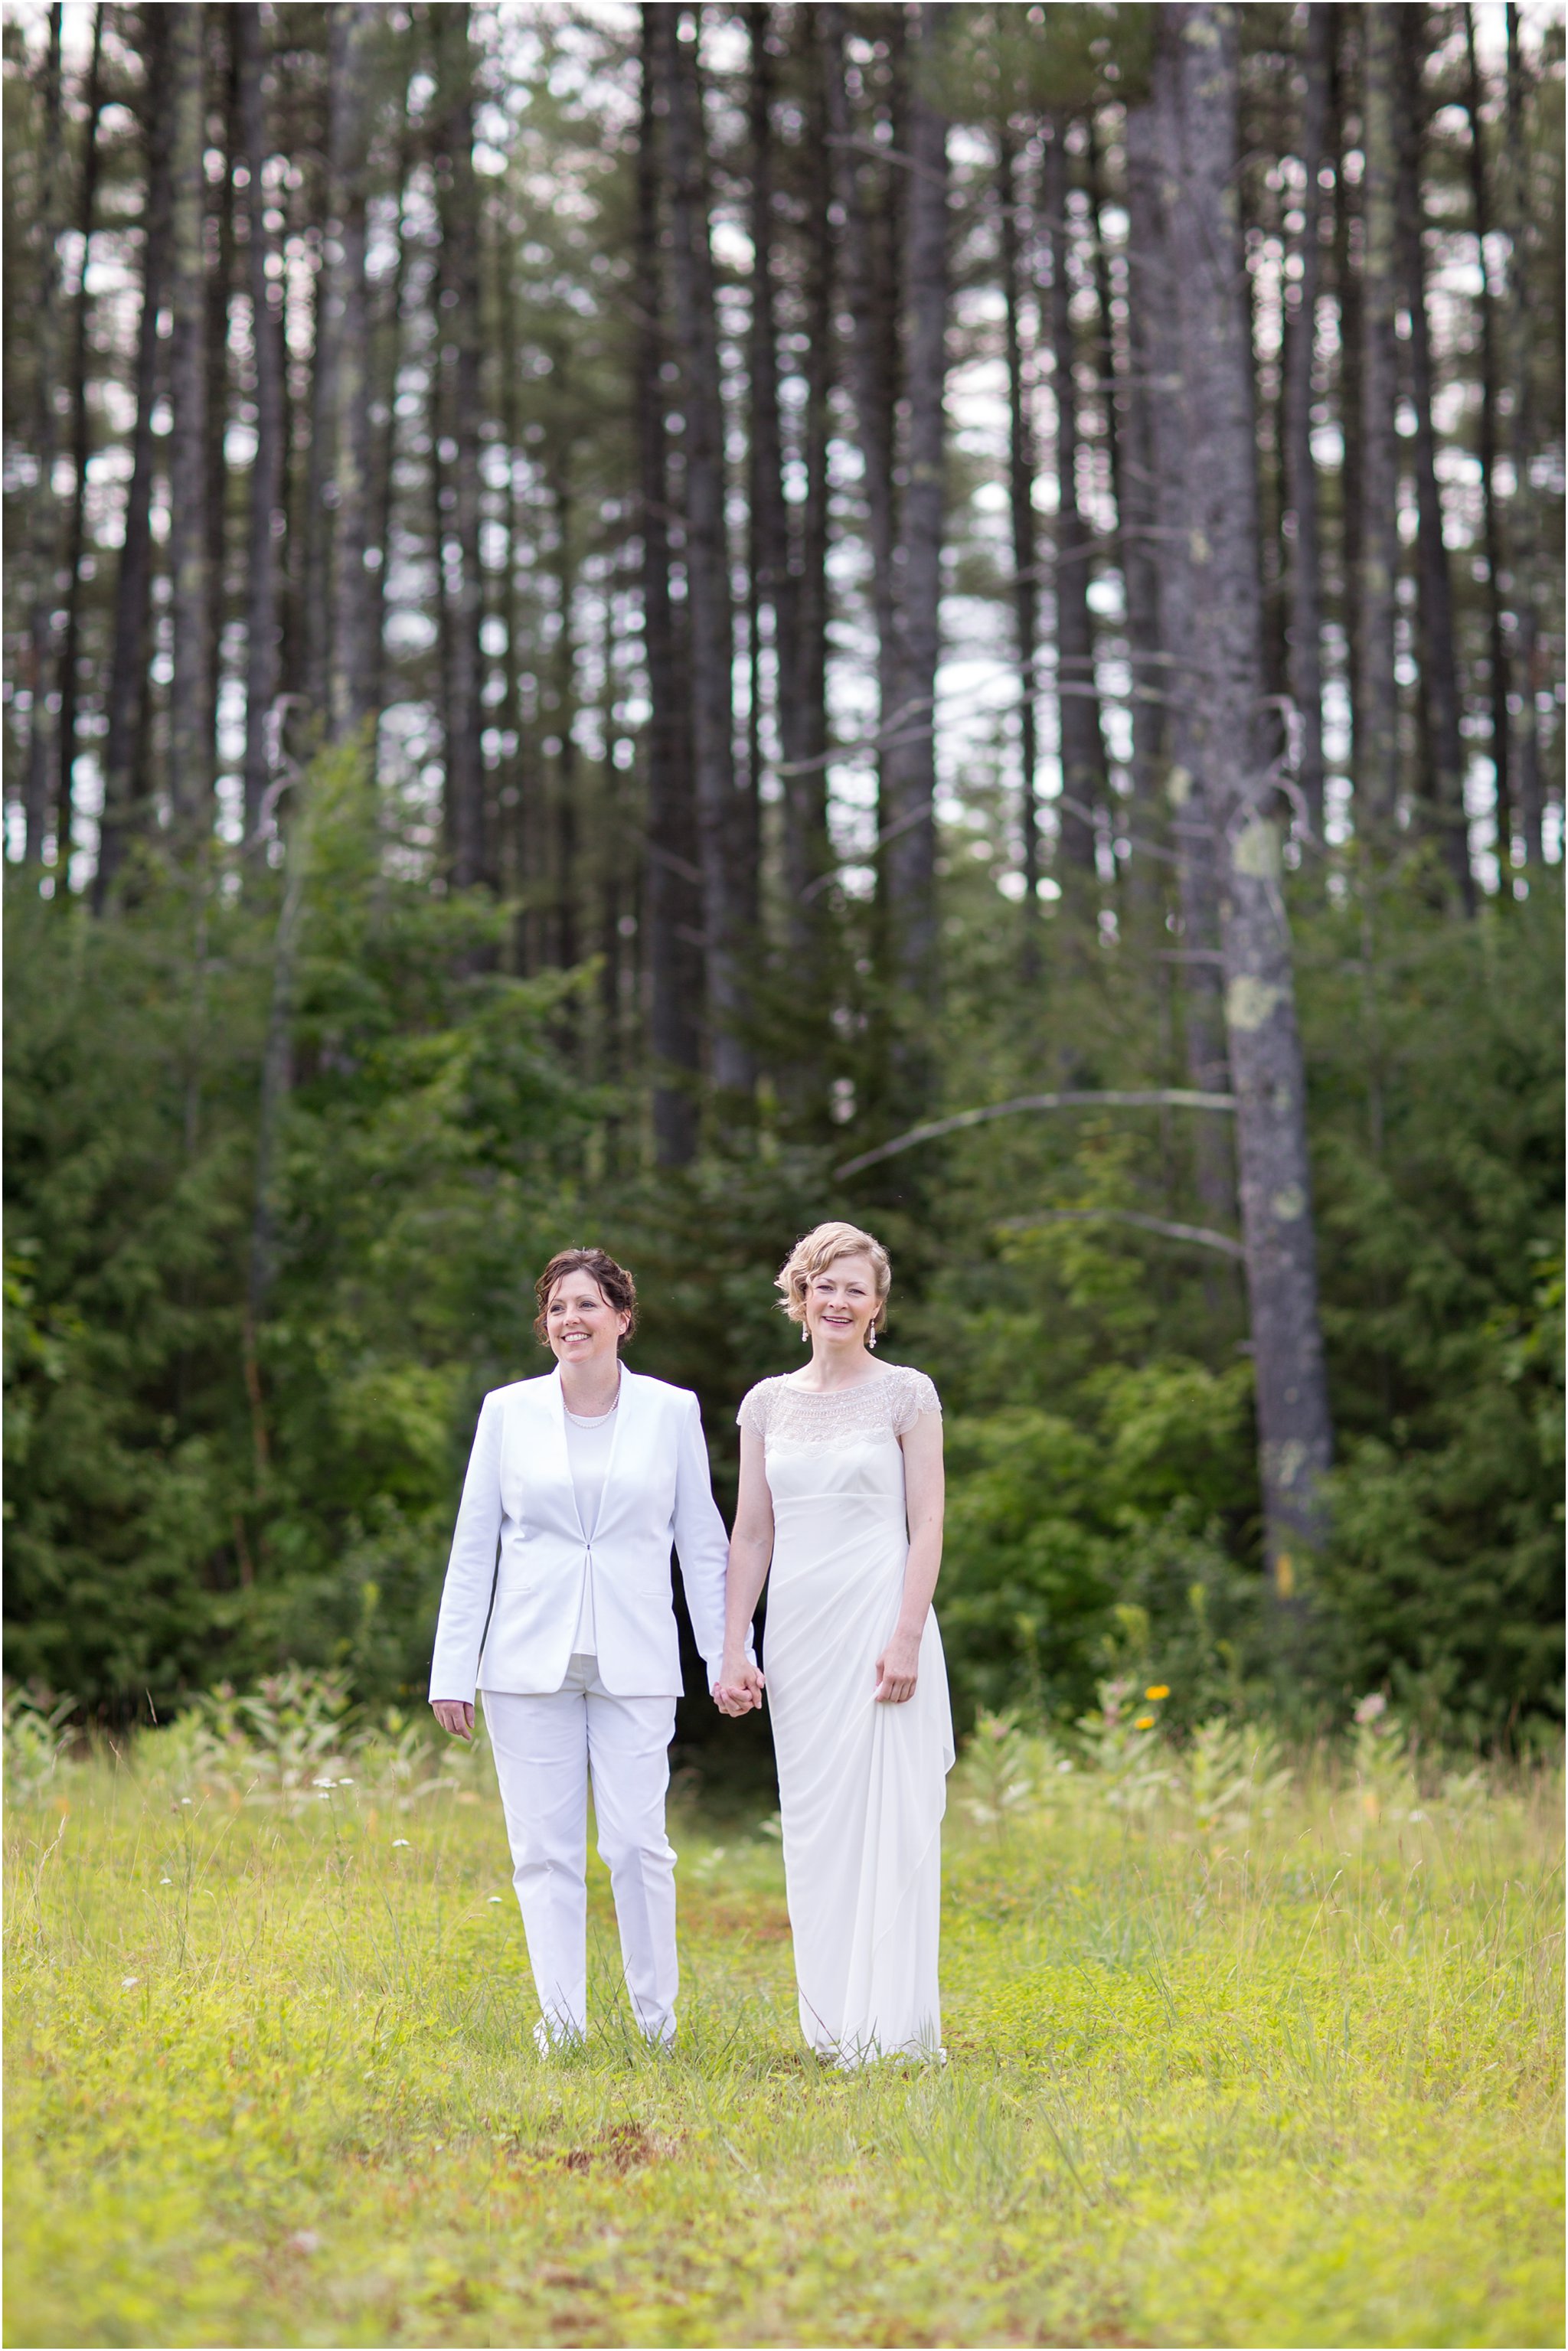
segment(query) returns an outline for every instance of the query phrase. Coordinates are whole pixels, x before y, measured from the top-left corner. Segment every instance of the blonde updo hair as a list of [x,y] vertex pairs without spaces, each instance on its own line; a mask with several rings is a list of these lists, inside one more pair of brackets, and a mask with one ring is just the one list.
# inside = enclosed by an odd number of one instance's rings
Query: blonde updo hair
[[810,1280],[839,1260],[854,1256],[864,1256],[873,1266],[878,1303],[868,1332],[874,1332],[881,1327],[891,1286],[891,1264],[885,1249],[873,1236],[847,1222],[832,1220],[821,1224],[797,1242],[776,1278],[783,1310],[794,1323],[804,1326]]

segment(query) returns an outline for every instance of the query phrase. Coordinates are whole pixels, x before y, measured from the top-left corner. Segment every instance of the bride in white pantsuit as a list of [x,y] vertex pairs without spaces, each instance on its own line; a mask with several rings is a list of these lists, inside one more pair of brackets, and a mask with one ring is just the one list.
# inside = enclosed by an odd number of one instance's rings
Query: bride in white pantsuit
[[940,1404],[931,1381],[915,1369],[876,1364],[872,1354],[892,1279],[885,1250],[854,1226],[830,1222],[800,1241],[777,1279],[786,1310],[812,1348],[801,1372],[761,1382],[741,1405],[741,1479],[729,1563],[725,1654],[715,1698],[723,1710],[737,1715],[762,1703],[765,1678],[749,1656],[750,1623],[765,1580],[770,1579],[763,1659],[779,1775],[784,1856],[802,2029],[812,2047],[844,2066],[881,2055],[939,2053],[940,1828],[954,1748],[943,1651],[931,1604],[942,1554],[943,1474]]
[[664,1832],[669,1748],[681,1678],[671,1574],[671,1544],[678,1551],[688,1613],[713,1683],[721,1654],[727,1551],[695,1395],[623,1368],[618,1351],[636,1320],[632,1278],[601,1249],[561,1251],[538,1278],[537,1333],[556,1353],[556,1372],[495,1390],[485,1398],[470,1458],[441,1604],[429,1688],[433,1710],[446,1731],[472,1736],[476,1690],[482,1691],[541,2018],[535,2029],[540,2050],[586,2033],[586,1820],[591,1779],[601,1855],[611,1871],[628,1995],[639,2027],[655,2043],[673,2037],[677,1981],[674,1853]]

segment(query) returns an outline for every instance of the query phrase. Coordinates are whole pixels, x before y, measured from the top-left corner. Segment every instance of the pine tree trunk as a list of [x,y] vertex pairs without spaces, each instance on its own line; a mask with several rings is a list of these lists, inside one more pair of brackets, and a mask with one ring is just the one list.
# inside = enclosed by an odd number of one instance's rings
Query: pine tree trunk
[[[546,463],[551,467],[550,494],[555,520],[557,627],[553,649],[550,716],[557,745],[554,797],[554,956],[559,969],[570,970],[579,961],[578,748],[575,736],[577,654],[574,630],[573,493],[569,472],[570,453],[563,439],[551,447]],[[559,377],[564,363],[558,353],[554,369]],[[568,1008],[568,1019],[574,1018],[575,1008]]]
[[776,310],[772,103],[775,76],[769,45],[774,12],[770,5],[751,5],[747,10],[751,61],[750,81],[752,299],[750,347],[751,394],[751,511],[757,559],[756,590],[771,616],[777,681],[776,716],[783,768],[783,857],[790,941],[799,955],[809,955],[816,928],[811,888],[826,869],[825,812],[821,775],[804,772],[815,755],[811,711],[805,698],[807,659],[801,637],[802,569],[793,561],[782,470]]
[[1147,928],[1156,930],[1166,895],[1157,856],[1165,829],[1166,695],[1170,686],[1160,614],[1161,540],[1155,422],[1159,405],[1155,350],[1149,316],[1150,272],[1160,268],[1156,160],[1148,110],[1141,107],[1129,114],[1125,137],[1129,217],[1126,414],[1121,436],[1121,507],[1118,520],[1126,589],[1128,644],[1133,675],[1133,841],[1130,876],[1134,906]]
[[1242,1221],[1255,1364],[1267,1560],[1281,1603],[1296,1593],[1300,1552],[1320,1543],[1324,1529],[1322,1486],[1332,1443],[1318,1302],[1302,1058],[1295,1020],[1291,949],[1282,898],[1278,818],[1263,760],[1263,675],[1250,357],[1236,220],[1237,10],[1183,2],[1160,13],[1155,72],[1180,130],[1180,201],[1171,212],[1179,312],[1187,458],[1185,505],[1191,553],[1195,721],[1218,853],[1227,1021],[1238,1114]]
[[702,164],[704,143],[697,60],[678,36],[665,45],[667,129],[675,307],[685,384],[686,559],[691,633],[693,749],[701,871],[711,1080],[721,1095],[748,1098],[754,1086],[754,1061],[745,1035],[747,1007],[741,959],[746,945],[738,917],[741,892],[733,866],[737,814],[732,693],[733,629],[727,522],[723,421],[707,200]]
[[245,841],[256,843],[269,776],[268,731],[279,678],[278,559],[282,524],[285,417],[282,311],[267,266],[272,245],[267,228],[263,169],[268,151],[263,88],[264,58],[260,6],[242,4],[235,11],[234,26],[241,138],[247,166],[248,279],[252,318],[256,446],[250,478],[246,586],[246,707],[244,776]]
[[210,688],[213,591],[209,561],[207,444],[207,293],[204,263],[205,107],[205,9],[201,0],[174,0],[166,12],[170,20],[170,106],[172,120],[171,344],[170,532],[173,671],[170,700],[171,794],[177,833],[189,844],[210,831],[213,770]]
[[[904,282],[907,317],[903,389],[908,414],[905,477],[895,563],[899,708],[910,714],[883,750],[883,795],[879,813],[894,975],[909,1010],[905,1016],[921,1033],[936,1001],[938,972],[935,904],[936,698],[945,505],[948,166],[946,120],[939,107],[946,10],[933,0],[920,0],[911,61]],[[911,1036],[899,1048],[913,1109],[929,1087],[923,1050]]]
[[1335,43],[1331,86],[1333,126],[1334,199],[1333,263],[1338,330],[1338,420],[1343,442],[1339,483],[1339,616],[1345,651],[1344,690],[1351,720],[1350,764],[1354,767],[1360,731],[1358,661],[1363,528],[1363,487],[1361,413],[1362,297],[1359,243],[1362,226],[1362,187],[1350,183],[1345,160],[1360,138],[1354,122],[1360,56],[1361,10],[1355,6],[1335,10]]
[[653,1121],[655,1159],[664,1168],[688,1165],[696,1149],[700,1040],[696,1025],[702,975],[694,943],[700,919],[695,831],[686,745],[687,691],[678,659],[670,592],[669,495],[663,370],[666,355],[660,241],[658,109],[668,77],[664,49],[674,32],[671,14],[655,0],[641,11],[641,123],[637,163],[637,422],[641,486],[642,580],[645,663],[652,709],[646,738],[648,859],[644,901],[653,1076]]
[[[340,315],[335,285],[336,266],[323,235],[316,260],[311,299],[311,360],[305,400],[308,438],[304,462],[304,512],[291,518],[290,540],[299,544],[298,621],[303,625],[294,645],[296,675],[288,676],[288,690],[303,692],[312,747],[327,730],[329,714],[332,641],[331,599],[335,514]],[[301,193],[308,218],[319,233],[330,205],[329,174],[322,169],[308,169],[307,186]]]
[[1095,889],[1097,819],[1105,797],[1104,755],[1095,681],[1092,621],[1088,599],[1092,539],[1079,506],[1077,481],[1079,439],[1075,381],[1076,340],[1070,310],[1068,191],[1065,120],[1052,119],[1042,169],[1041,193],[1051,264],[1048,309],[1056,413],[1057,515],[1054,582],[1062,790],[1061,825],[1063,883],[1081,914]]
[[1406,10],[1400,20],[1401,47],[1398,101],[1400,166],[1398,205],[1401,292],[1410,316],[1409,391],[1416,424],[1413,446],[1418,512],[1417,579],[1419,601],[1422,691],[1430,771],[1427,814],[1463,906],[1475,911],[1475,883],[1470,868],[1463,789],[1465,771],[1450,573],[1443,530],[1443,509],[1436,466],[1436,436],[1432,411],[1432,366],[1427,300],[1421,168],[1425,122],[1421,74],[1426,46],[1423,13]]
[[446,636],[446,820],[452,882],[459,888],[472,887],[487,877],[484,819],[484,779],[480,743],[479,634],[483,613],[479,549],[480,319],[479,315],[478,201],[473,158],[475,88],[469,8],[465,1],[442,7],[434,16],[438,43],[437,183],[442,234],[439,279],[444,335],[441,366],[446,387],[445,428],[455,452],[450,470],[451,509],[443,521],[442,570],[449,617]]
[[1163,820],[1159,803],[1163,726],[1157,693],[1160,642],[1157,571],[1155,559],[1155,491],[1146,355],[1140,308],[1132,303],[1129,264],[1126,368],[1118,357],[1107,219],[1113,203],[1097,128],[1091,117],[1088,155],[1101,349],[1100,372],[1115,517],[1115,557],[1124,582],[1126,640],[1133,685],[1131,717],[1133,805],[1128,816],[1128,909],[1134,934],[1147,950],[1163,925],[1165,893],[1158,858],[1149,852],[1158,847]]
[[90,449],[89,402],[90,301],[88,282],[96,218],[100,159],[99,118],[102,109],[102,39],[105,10],[100,0],[94,10],[92,42],[86,87],[86,109],[77,224],[81,244],[80,275],[75,307],[73,357],[68,377],[72,398],[72,492],[68,525],[65,566],[67,613],[59,670],[58,768],[55,823],[57,887],[62,903],[67,892],[72,823],[73,783],[78,741],[83,556],[85,549],[87,473]]
[[1326,154],[1334,10],[1322,0],[1312,0],[1307,10],[1301,153],[1307,179],[1301,201],[1302,225],[1297,246],[1300,266],[1295,308],[1287,309],[1282,358],[1282,426],[1286,496],[1293,523],[1289,568],[1289,659],[1291,689],[1301,733],[1298,778],[1313,831],[1322,841],[1324,806],[1322,573],[1317,470],[1312,446],[1316,313],[1320,284],[1323,200],[1319,178]]
[[333,9],[330,42],[330,180],[341,257],[334,286],[340,322],[336,447],[337,502],[332,601],[333,645],[330,699],[333,734],[356,737],[373,709],[372,581],[365,559],[369,545],[371,456],[370,410],[370,327],[367,278],[367,194],[373,11],[361,0]]
[[[1133,271],[1130,304],[1139,325],[1147,385],[1151,470],[1155,491],[1152,511],[1161,658],[1158,669],[1169,838],[1177,859],[1183,1041],[1189,1083],[1198,1092],[1228,1092],[1232,1080],[1225,1020],[1214,826],[1197,722],[1201,686],[1193,643],[1195,582],[1186,476],[1188,359],[1183,349],[1174,214],[1180,202],[1182,162],[1178,122],[1168,88],[1156,105],[1129,110],[1126,130]],[[1234,1227],[1238,1211],[1234,1148],[1229,1133],[1214,1118],[1193,1123],[1193,1181],[1207,1221],[1222,1230]],[[1225,1295],[1217,1271],[1208,1278],[1212,1306],[1219,1311]]]
[[151,11],[143,56],[146,80],[141,125],[145,171],[141,270],[141,290],[134,381],[136,410],[120,560],[116,580],[104,757],[103,808],[93,892],[94,911],[102,914],[120,871],[128,843],[138,771],[138,751],[146,698],[148,636],[152,552],[151,509],[156,452],[152,425],[159,390],[159,320],[167,278],[171,202],[168,109],[164,103],[168,10]]
[[1487,603],[1491,756],[1494,765],[1497,852],[1501,873],[1508,874],[1513,828],[1513,803],[1509,713],[1510,665],[1504,620],[1508,563],[1506,531],[1496,485],[1499,449],[1500,381],[1496,311],[1490,283],[1486,242],[1491,227],[1482,107],[1484,95],[1476,45],[1473,10],[1468,4],[1462,10],[1467,45],[1466,104],[1469,126],[1469,169],[1473,229],[1480,282],[1478,302],[1480,344],[1480,369],[1478,456],[1480,466],[1484,549],[1488,571]]
[[807,225],[806,303],[809,348],[803,439],[805,493],[800,514],[796,602],[796,670],[782,687],[798,716],[797,754],[802,771],[787,779],[791,866],[791,939],[808,956],[820,952],[823,928],[821,883],[832,866],[828,828],[825,759],[827,746],[826,682],[827,678],[830,407],[834,378],[833,307],[835,266],[831,211],[834,176],[827,162],[827,61],[812,10],[802,35],[807,45],[809,81],[807,149],[815,164],[813,196]]
[[[370,663],[369,709],[378,715],[386,703],[385,611],[399,442],[397,400],[403,344],[402,311],[408,276],[409,234],[407,217],[411,141],[405,130],[399,161],[396,256],[380,319],[378,398],[385,415],[376,440],[370,487],[369,550],[375,559],[369,580],[367,624]],[[401,102],[406,114],[406,89]]]
[[1517,732],[1510,764],[1526,868],[1538,868],[1542,861],[1540,722],[1537,708],[1541,631],[1537,499],[1532,479],[1535,443],[1534,364],[1541,329],[1532,314],[1529,263],[1533,237],[1532,201],[1529,182],[1529,141],[1519,7],[1511,0],[1506,7],[1508,164],[1503,179],[1506,202],[1503,224],[1509,238],[1508,314],[1509,373],[1513,391],[1511,439],[1513,479],[1513,522],[1510,533],[1515,628],[1512,668],[1519,705]]
[[[877,249],[865,202],[845,78],[843,9],[830,0],[817,11],[824,68],[824,104],[835,196],[843,219],[841,241],[842,306],[851,322],[848,376],[861,465],[860,492],[866,514],[866,542],[872,567],[871,599],[876,630],[880,737],[889,737],[902,725],[929,725],[931,713],[901,714],[896,619],[894,409],[899,371],[896,293],[890,280],[894,259],[888,243]],[[887,778],[885,750],[879,758],[884,820]]]
[[1395,116],[1398,44],[1397,12],[1390,0],[1369,0],[1365,8],[1363,74],[1364,143],[1361,396],[1362,531],[1355,784],[1357,829],[1364,838],[1388,841],[1398,806],[1400,776],[1396,643],[1399,559],[1395,312],[1397,297],[1396,204],[1397,163]]
[[207,276],[206,363],[206,555],[210,598],[206,724],[215,759],[217,715],[221,695],[225,630],[227,615],[227,441],[230,382],[228,342],[235,265],[234,170],[238,145],[236,66],[228,29],[231,9],[211,9],[208,19],[210,113],[223,116],[223,179],[209,195],[207,244],[215,260]]
[[32,340],[35,382],[33,455],[37,470],[29,519],[29,601],[27,674],[31,696],[24,789],[25,862],[40,867],[51,813],[51,729],[48,705],[55,681],[54,613],[60,549],[60,517],[53,477],[57,439],[56,403],[59,362],[59,235],[64,224],[63,175],[62,8],[50,7],[44,73],[44,119],[38,223],[40,270]]
[[1036,783],[1038,766],[1038,549],[1032,495],[1036,464],[1025,374],[1022,333],[1023,274],[1019,227],[1022,188],[1016,146],[1009,126],[1004,120],[998,133],[998,186],[1009,401],[1009,482],[1014,579],[1013,601],[1019,686],[1019,841],[1024,894],[1021,912],[1020,966],[1026,986],[1039,977],[1040,914],[1038,885],[1040,871]]

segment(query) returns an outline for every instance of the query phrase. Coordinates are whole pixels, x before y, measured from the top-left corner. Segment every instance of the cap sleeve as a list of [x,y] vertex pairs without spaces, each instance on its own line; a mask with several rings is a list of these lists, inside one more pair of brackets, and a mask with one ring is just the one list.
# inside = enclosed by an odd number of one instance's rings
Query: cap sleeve
[[932,1413],[941,1416],[941,1405],[937,1392],[931,1379],[923,1373],[911,1367],[904,1369],[899,1383],[899,1394],[893,1399],[894,1433],[901,1436],[913,1428],[923,1415]]
[[754,1386],[743,1399],[737,1415],[737,1425],[745,1431],[765,1440],[767,1432],[768,1398],[771,1382],[765,1381]]

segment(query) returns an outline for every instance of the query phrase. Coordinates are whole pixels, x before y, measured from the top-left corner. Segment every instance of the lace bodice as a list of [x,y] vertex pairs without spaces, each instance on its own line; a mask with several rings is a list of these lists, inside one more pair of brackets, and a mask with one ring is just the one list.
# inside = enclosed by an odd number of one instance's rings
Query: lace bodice
[[737,1416],[740,1426],[761,1437],[768,1449],[827,1447],[852,1442],[885,1433],[897,1438],[912,1428],[923,1412],[941,1413],[938,1395],[929,1377],[913,1367],[890,1365],[852,1386],[822,1393],[802,1389],[788,1375],[763,1380],[747,1394]]

